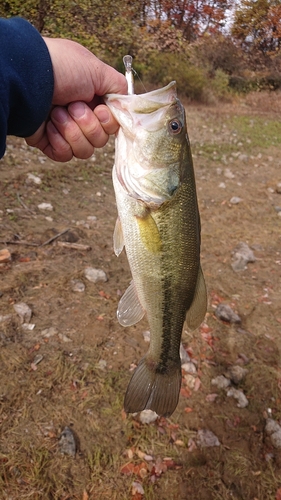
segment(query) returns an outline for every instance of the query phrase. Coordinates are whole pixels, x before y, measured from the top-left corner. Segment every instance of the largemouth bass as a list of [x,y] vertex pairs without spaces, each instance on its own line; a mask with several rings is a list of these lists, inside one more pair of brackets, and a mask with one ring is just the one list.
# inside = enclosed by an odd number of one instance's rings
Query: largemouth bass
[[175,81],[165,87],[141,95],[106,95],[106,103],[120,125],[116,138],[113,178],[118,214],[114,235],[114,249],[117,256],[125,246],[133,280],[119,302],[117,316],[121,325],[130,326],[139,321],[146,313],[150,329],[151,338],[149,350],[134,371],[125,396],[124,407],[127,414],[150,409],[163,416],[170,416],[177,406],[181,383],[181,364],[179,352],[184,320],[192,331],[204,320],[207,303],[206,288],[200,264],[200,222],[190,144],[187,133],[184,107],[177,98]]

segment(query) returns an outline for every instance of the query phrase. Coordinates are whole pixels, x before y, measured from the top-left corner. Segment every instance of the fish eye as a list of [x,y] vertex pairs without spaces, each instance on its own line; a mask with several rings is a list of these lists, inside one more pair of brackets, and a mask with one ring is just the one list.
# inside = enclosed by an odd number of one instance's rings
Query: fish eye
[[169,121],[169,131],[173,134],[179,134],[181,131],[183,127],[181,121],[177,119],[176,119]]

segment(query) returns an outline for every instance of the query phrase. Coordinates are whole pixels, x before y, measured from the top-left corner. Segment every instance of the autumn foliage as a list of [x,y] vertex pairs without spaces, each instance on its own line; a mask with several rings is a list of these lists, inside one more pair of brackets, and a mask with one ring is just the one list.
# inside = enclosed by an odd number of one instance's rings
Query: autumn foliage
[[29,0],[25,3],[18,0],[8,0],[0,4],[0,15],[4,17],[19,15],[29,19],[44,35],[67,37],[82,43],[102,59],[123,71],[122,56],[129,52],[134,58],[134,67],[147,86],[164,84],[173,79],[177,80],[179,93],[191,99],[210,101],[214,98],[226,98],[231,87],[238,91],[259,90],[263,88],[278,89],[281,85],[281,0],[242,0],[238,3],[227,0],[59,0]]

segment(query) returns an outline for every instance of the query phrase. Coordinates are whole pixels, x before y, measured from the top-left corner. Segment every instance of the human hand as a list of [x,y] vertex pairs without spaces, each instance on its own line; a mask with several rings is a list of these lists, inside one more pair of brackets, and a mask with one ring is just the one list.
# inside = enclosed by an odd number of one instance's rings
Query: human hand
[[69,40],[45,38],[53,64],[54,80],[53,108],[49,117],[32,136],[26,138],[27,144],[37,147],[53,160],[64,162],[69,160],[74,156],[81,158],[89,158],[93,153],[95,147],[103,147],[106,143],[110,134],[114,134],[118,129],[118,124],[110,111],[102,102],[101,96],[107,93],[127,94],[127,82],[123,75],[101,61],[85,48],[78,44]]

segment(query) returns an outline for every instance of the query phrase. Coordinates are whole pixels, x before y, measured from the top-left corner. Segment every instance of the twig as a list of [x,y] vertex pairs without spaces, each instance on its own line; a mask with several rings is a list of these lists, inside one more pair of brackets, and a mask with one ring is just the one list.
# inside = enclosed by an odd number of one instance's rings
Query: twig
[[20,204],[28,211],[34,215],[35,214],[22,200],[18,192],[17,194],[17,198]]
[[24,240],[18,241],[0,240],[0,243],[3,244],[21,245],[37,247],[41,245],[40,244],[28,242]]
[[51,243],[58,238],[63,235],[67,232],[69,231],[69,227],[68,229],[64,230],[51,238],[40,245],[38,246],[45,246]]
[[68,248],[76,250],[86,251],[90,251],[91,249],[92,248],[88,245],[81,244],[77,243],[61,242],[58,242],[57,245],[64,248]]

